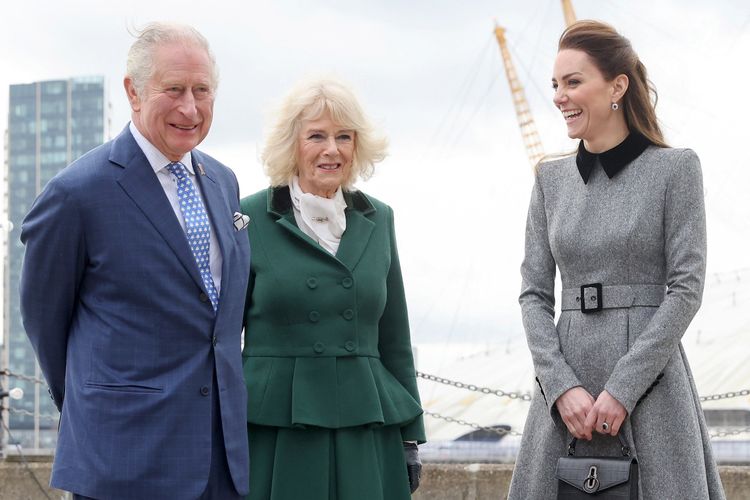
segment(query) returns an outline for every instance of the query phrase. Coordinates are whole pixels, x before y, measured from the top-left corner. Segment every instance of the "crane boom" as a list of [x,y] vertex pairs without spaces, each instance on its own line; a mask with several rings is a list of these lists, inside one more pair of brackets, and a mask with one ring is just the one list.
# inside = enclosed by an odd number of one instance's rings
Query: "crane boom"
[[576,15],[572,4],[571,0],[562,0],[562,6],[566,27],[570,26],[577,21]]
[[532,165],[536,165],[540,159],[544,156],[543,146],[530,110],[523,87],[518,79],[505,38],[505,29],[496,25],[495,29],[495,33],[499,46],[511,92],[516,113],[527,155]]

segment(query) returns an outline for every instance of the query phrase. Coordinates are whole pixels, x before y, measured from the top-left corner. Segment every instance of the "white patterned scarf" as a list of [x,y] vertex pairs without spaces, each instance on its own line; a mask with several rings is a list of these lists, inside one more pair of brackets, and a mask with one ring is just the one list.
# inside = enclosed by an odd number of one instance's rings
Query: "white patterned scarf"
[[346,205],[341,187],[338,188],[333,198],[329,199],[309,193],[304,193],[300,187],[298,176],[294,176],[289,184],[291,200],[294,208],[294,214],[297,225],[302,231],[316,241],[327,251],[333,255],[337,252],[341,238],[346,228],[346,220],[345,213]]

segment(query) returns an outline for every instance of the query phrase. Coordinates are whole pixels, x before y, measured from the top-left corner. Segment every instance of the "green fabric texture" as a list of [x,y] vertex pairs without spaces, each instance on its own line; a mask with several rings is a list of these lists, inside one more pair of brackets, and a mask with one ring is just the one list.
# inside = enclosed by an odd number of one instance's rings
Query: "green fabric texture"
[[[369,429],[394,426],[401,431],[401,439],[425,442],[425,436],[410,339],[407,311],[390,207],[358,191],[345,193],[347,225],[336,256],[331,255],[296,226],[287,187],[264,190],[242,200],[242,212],[250,217],[248,231],[252,252],[252,259],[245,318],[244,373],[248,391],[248,423],[283,428]],[[403,461],[403,452],[400,448],[398,460]]]
[[311,428],[295,429],[261,426],[248,424],[250,455],[250,493],[245,499],[250,500],[404,500],[411,498],[400,432],[396,425],[377,428],[353,427],[338,429]]

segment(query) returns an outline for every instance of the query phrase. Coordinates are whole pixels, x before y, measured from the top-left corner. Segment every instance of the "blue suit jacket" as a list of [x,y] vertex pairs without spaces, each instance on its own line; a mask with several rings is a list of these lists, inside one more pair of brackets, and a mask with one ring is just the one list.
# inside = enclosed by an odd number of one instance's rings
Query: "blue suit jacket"
[[[192,163],[202,165],[206,174],[197,176],[223,258],[219,311],[214,313],[184,233],[150,164],[127,128],[117,138],[87,153],[53,178],[35,202],[23,225],[21,239],[27,245],[21,281],[21,306],[25,327],[62,418],[51,485],[87,496],[106,499],[197,498],[206,487],[211,459],[212,398],[219,397],[227,458],[234,484],[241,495],[248,491],[248,453],[246,433],[246,398],[240,349],[243,309],[249,270],[250,251],[246,230],[235,231],[232,214],[240,211],[236,177],[226,166],[195,150]],[[215,371],[220,394],[213,394],[212,379]]]

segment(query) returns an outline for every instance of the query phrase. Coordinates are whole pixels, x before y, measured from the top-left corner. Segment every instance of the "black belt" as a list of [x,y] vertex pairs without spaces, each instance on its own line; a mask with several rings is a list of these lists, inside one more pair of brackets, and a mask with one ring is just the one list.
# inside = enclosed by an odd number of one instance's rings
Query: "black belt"
[[659,306],[663,301],[666,291],[665,285],[646,285],[642,284],[605,286],[600,283],[582,285],[580,288],[570,288],[562,290],[562,310],[579,310],[584,313],[590,313],[604,309],[619,308],[626,308],[636,306]]

